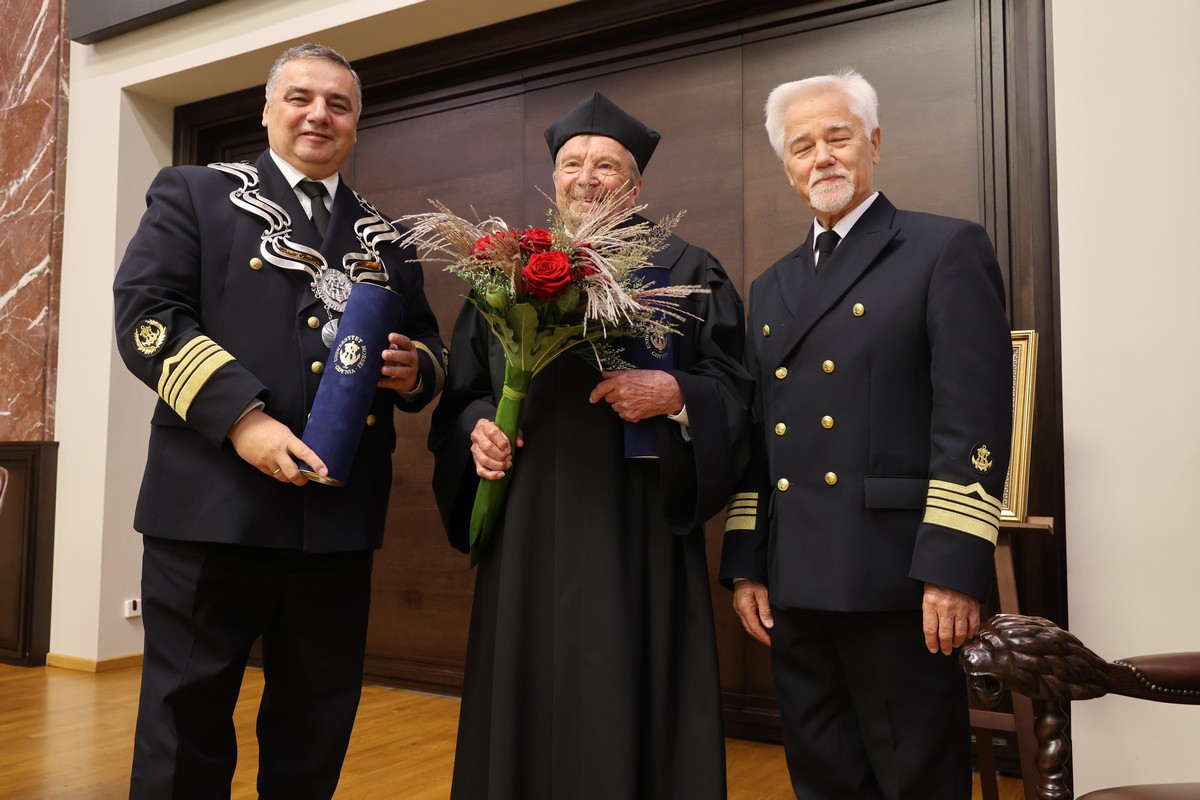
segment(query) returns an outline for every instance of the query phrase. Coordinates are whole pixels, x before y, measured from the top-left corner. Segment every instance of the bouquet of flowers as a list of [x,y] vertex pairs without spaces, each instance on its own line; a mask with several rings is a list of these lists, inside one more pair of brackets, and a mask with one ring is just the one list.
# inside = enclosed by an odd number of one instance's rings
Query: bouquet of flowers
[[[706,290],[698,286],[655,286],[646,284],[637,273],[666,242],[680,214],[654,224],[632,220],[645,206],[625,207],[627,197],[616,193],[607,195],[577,216],[565,216],[558,208],[550,208],[547,228],[513,229],[496,216],[473,223],[454,214],[440,202],[431,201],[437,211],[403,218],[410,229],[403,243],[416,245],[424,263],[440,263],[471,286],[469,300],[486,320],[505,351],[506,369],[494,423],[515,443],[525,397],[534,376],[562,354],[590,344],[590,355],[601,369],[629,368],[609,337],[667,335],[690,314],[678,308],[677,299]],[[511,468],[498,480],[480,479],[469,527],[470,565],[475,566],[502,512]]]

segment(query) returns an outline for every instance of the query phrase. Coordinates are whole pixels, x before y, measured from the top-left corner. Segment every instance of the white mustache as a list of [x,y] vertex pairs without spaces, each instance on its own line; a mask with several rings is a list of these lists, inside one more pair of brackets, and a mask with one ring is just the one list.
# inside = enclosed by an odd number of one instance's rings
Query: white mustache
[[834,167],[818,173],[814,173],[810,175],[809,187],[812,188],[820,181],[832,177],[839,177],[847,180],[851,178],[849,171],[842,167]]

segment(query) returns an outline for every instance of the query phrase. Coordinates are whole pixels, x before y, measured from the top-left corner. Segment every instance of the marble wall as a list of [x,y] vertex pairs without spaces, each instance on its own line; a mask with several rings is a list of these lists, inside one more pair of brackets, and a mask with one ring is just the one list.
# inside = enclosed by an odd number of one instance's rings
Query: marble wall
[[54,401],[56,380],[59,282],[61,273],[63,191],[65,176],[68,47],[63,0],[27,0],[0,4],[0,183],[4,187],[0,195],[0,441],[46,441],[54,439]]

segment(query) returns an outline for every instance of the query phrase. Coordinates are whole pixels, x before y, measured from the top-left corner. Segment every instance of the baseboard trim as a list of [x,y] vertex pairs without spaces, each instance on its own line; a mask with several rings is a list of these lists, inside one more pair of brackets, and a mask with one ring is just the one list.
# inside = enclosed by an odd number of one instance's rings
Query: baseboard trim
[[101,659],[94,659],[54,653],[48,653],[46,657],[46,666],[95,673],[141,666],[143,662],[143,654],[137,654]]

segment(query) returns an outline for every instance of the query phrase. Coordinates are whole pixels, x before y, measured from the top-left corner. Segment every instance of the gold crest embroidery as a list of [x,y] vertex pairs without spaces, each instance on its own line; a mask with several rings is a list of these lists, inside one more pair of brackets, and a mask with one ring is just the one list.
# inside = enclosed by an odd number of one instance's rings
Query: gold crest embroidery
[[347,335],[338,346],[336,358],[335,369],[341,374],[349,375],[354,373],[365,364],[366,358],[365,342],[359,337],[354,335]]
[[977,445],[971,458],[971,462],[974,467],[979,473],[984,474],[988,473],[991,469],[993,465],[989,448],[984,444]]
[[161,351],[166,341],[166,326],[156,319],[146,318],[136,325],[133,332],[134,345],[138,352],[144,357],[152,357]]

